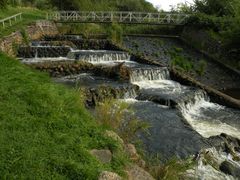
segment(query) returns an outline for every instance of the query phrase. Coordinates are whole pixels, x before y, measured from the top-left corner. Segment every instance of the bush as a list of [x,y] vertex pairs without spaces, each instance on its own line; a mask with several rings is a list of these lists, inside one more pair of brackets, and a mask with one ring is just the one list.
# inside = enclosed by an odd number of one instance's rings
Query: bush
[[119,24],[113,23],[112,24],[109,28],[107,33],[108,35],[108,37],[112,42],[121,44],[122,43],[123,35],[123,30],[122,28]]
[[30,44],[30,40],[28,34],[27,34],[25,29],[21,28],[20,32],[23,40],[23,43],[28,46]]

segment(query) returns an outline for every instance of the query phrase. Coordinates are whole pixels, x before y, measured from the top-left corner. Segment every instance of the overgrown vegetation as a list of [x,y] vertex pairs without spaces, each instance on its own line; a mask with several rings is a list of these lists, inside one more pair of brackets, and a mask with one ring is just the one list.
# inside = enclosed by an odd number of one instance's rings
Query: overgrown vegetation
[[[125,163],[127,162],[116,142],[104,136],[105,128],[98,126],[95,120],[89,114],[84,107],[83,99],[79,93],[59,85],[53,84],[47,75],[29,69],[14,59],[9,58],[0,53],[0,80],[1,84],[0,89],[0,150],[0,179],[96,179],[101,171],[105,170],[114,171],[121,174]],[[89,150],[94,149],[102,149],[100,148],[110,149],[114,154],[112,162],[108,164],[101,164],[99,161],[89,154]]]
[[122,44],[120,43],[122,43],[123,35],[123,30],[121,26],[115,23],[112,24],[112,25],[108,27],[108,28],[107,34],[109,39],[110,40],[114,43]]
[[162,163],[161,160],[158,155],[157,156],[149,157],[148,156],[147,164],[147,168],[148,170],[153,176],[156,180],[178,180],[185,179],[184,177],[184,173],[188,170],[194,167],[194,162],[190,159],[183,160],[179,160],[179,159],[174,157],[169,160],[165,163]]
[[196,73],[200,76],[203,76],[205,72],[207,66],[207,62],[205,60],[201,60],[197,63],[193,63],[192,59],[183,55],[182,56],[183,49],[178,47],[174,47],[172,51],[169,52],[169,53],[171,57],[171,67],[176,68],[181,71],[191,73]]
[[[211,37],[222,44],[222,55],[219,51],[220,56],[225,57],[229,61],[240,62],[239,56],[240,52],[240,25],[239,27],[240,21],[240,1],[236,0],[195,0],[194,5],[188,8],[188,13],[196,13],[189,20],[189,25],[190,25],[196,28],[206,30],[206,32],[210,32],[209,35]],[[236,65],[237,67],[237,62]]]
[[134,142],[138,133],[143,132],[147,133],[148,131],[149,125],[143,121],[138,120],[134,113],[134,111],[130,106],[128,103],[122,101],[110,99],[109,99],[102,103],[101,104],[100,102],[96,108],[96,118],[99,123],[104,126],[108,128],[110,128],[117,132],[122,139],[126,142]]

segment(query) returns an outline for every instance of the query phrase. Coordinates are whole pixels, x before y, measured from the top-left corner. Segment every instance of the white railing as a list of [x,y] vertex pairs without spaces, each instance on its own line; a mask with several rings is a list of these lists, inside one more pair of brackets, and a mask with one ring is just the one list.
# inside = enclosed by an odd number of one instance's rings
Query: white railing
[[4,19],[0,19],[0,23],[3,28],[7,27],[8,25],[11,26],[12,26],[14,21],[15,22],[18,20],[22,20],[22,13],[17,13],[19,14],[16,14],[12,16],[8,17]]
[[52,20],[57,22],[70,23],[74,22],[83,23],[109,23],[114,22],[118,23],[135,24],[154,24],[158,25],[159,24],[180,25],[184,24],[189,16],[188,14],[175,13],[171,13],[161,12],[157,13],[135,12],[114,12],[92,11],[61,11],[59,12],[55,12],[49,13],[47,14],[47,18],[48,20]]

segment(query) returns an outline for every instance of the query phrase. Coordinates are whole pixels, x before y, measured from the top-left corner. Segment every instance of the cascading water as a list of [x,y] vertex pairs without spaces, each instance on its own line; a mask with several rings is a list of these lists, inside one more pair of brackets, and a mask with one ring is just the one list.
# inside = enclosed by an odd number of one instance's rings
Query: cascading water
[[181,112],[184,117],[187,121],[192,127],[194,129],[204,137],[208,138],[212,136],[216,136],[224,133],[237,138],[240,138],[240,112],[236,110],[230,109],[211,102],[206,92],[203,90],[193,88],[184,86],[174,81],[171,81],[170,78],[169,73],[167,68],[159,68],[153,67],[151,68],[145,68],[133,69],[130,78],[132,83],[138,85],[141,90],[141,94],[139,99],[144,100],[151,100],[166,105],[170,105],[169,100],[173,101]]
[[178,96],[179,96],[186,93],[191,89],[186,87],[181,85],[181,84],[171,80],[170,78],[170,74],[167,68],[163,67],[149,66],[150,67],[134,68],[132,69],[130,75],[130,79],[132,83],[137,85],[140,87],[141,91],[140,95],[137,98],[140,100],[148,100],[156,102],[163,105],[169,106],[173,106],[177,103],[174,103]]
[[119,51],[113,51],[97,50],[99,51],[93,50],[72,50],[68,53],[67,57],[70,59],[81,60],[86,61],[92,63],[108,63],[118,61],[116,62],[123,61],[130,61],[130,55],[127,53]]
[[148,68],[138,68],[132,69],[130,77],[131,82],[135,82],[146,81],[159,80],[163,80],[170,79],[170,75],[168,69],[164,67],[165,68],[156,68],[150,67]]
[[181,111],[183,115],[190,125],[204,137],[208,138],[212,136],[216,136],[224,133],[237,138],[240,138],[240,112],[236,110],[230,109],[215,103],[210,102],[210,100],[206,93],[202,90],[198,90],[190,100],[186,101],[179,101],[178,106],[179,110]]

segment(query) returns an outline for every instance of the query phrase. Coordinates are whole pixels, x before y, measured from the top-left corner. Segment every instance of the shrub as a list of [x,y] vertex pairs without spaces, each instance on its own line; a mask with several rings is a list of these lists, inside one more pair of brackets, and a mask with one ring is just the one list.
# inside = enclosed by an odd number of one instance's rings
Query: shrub
[[26,30],[22,28],[20,31],[21,35],[23,39],[23,43],[26,45],[29,45],[30,42],[28,34],[27,35]]
[[118,24],[114,23],[112,23],[107,32],[108,36],[108,37],[112,42],[121,44],[122,43],[123,31],[122,27]]
[[184,57],[179,55],[176,55],[174,52],[171,56],[172,60],[171,63],[171,67],[176,67],[183,71],[184,71],[188,72],[192,70],[193,68],[194,67],[192,62]]

